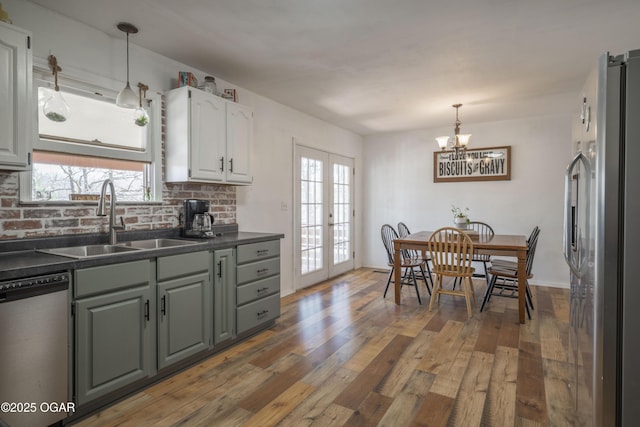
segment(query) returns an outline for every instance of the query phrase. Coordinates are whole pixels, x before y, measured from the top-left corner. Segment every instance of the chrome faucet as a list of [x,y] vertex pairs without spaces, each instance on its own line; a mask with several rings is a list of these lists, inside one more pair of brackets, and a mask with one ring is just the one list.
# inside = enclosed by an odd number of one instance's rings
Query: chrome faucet
[[124,221],[121,216],[120,219],[121,225],[116,225],[116,196],[113,182],[109,179],[105,179],[102,186],[97,211],[97,216],[106,216],[105,207],[106,192],[107,186],[109,186],[111,195],[109,206],[110,206],[109,236],[109,244],[114,245],[117,243],[117,236],[116,231],[125,229]]

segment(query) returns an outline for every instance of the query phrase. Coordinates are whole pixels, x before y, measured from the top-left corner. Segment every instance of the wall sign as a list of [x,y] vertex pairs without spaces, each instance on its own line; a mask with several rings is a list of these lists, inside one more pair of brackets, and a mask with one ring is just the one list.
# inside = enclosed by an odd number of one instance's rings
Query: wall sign
[[491,147],[475,149],[468,149],[464,152],[457,154],[454,152],[434,152],[434,182],[486,181],[493,180],[510,180],[510,165],[511,167],[510,154],[511,146],[505,146],[501,147]]

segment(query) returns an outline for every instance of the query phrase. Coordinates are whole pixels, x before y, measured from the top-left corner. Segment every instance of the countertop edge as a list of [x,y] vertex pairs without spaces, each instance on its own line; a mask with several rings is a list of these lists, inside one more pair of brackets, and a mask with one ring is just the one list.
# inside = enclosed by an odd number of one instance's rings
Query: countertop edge
[[242,244],[247,244],[284,238],[284,234],[280,233],[239,232],[225,234],[212,239],[184,239],[188,240],[197,240],[199,244],[152,249],[147,249],[95,257],[80,259],[38,252],[37,249],[0,253],[0,281],[3,281],[64,271],[141,260],[201,251],[207,251],[232,247]]

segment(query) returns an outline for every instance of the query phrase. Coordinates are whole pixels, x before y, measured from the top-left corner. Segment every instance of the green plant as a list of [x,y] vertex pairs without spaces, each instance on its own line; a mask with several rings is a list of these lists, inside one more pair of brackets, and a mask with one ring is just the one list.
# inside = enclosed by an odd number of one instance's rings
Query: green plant
[[466,218],[466,223],[468,224],[470,223],[469,214],[468,216],[469,211],[468,207],[464,208],[464,210],[454,205],[451,205],[451,212],[453,213],[454,219],[457,218]]
[[145,126],[148,122],[148,120],[146,116],[142,115],[135,119],[135,124],[142,127],[143,126]]

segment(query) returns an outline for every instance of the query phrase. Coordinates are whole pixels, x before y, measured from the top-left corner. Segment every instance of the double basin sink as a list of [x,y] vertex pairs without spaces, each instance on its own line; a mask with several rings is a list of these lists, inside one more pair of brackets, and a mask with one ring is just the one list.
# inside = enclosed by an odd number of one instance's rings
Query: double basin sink
[[69,247],[46,249],[37,250],[40,252],[80,259],[91,257],[112,255],[141,250],[145,250],[167,248],[199,244],[202,242],[174,239],[163,238],[159,239],[153,239],[125,242],[113,245],[90,245]]

